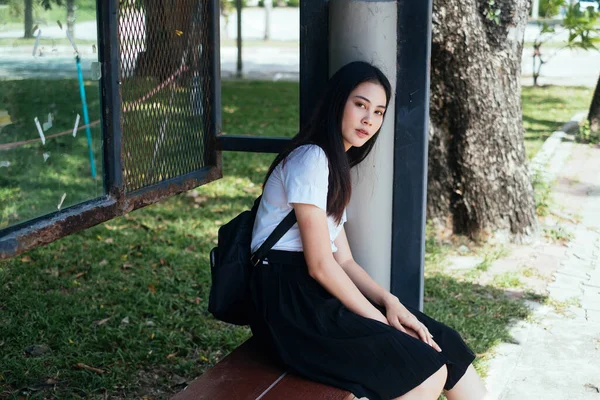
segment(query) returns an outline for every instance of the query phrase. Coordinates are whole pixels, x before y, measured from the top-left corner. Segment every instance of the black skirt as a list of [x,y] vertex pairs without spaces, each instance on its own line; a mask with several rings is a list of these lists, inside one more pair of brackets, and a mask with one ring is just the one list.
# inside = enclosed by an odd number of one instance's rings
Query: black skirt
[[449,374],[444,388],[450,390],[463,375],[475,357],[456,331],[414,309],[408,308],[428,329],[442,350],[441,354],[425,343],[388,325],[353,313],[309,275],[303,254],[271,250],[265,262],[254,268],[251,285],[251,291],[256,314],[251,327],[254,335],[263,346],[275,356],[291,371],[313,380],[351,391],[356,397],[366,397],[371,400],[393,399],[406,393],[419,385],[446,364]]

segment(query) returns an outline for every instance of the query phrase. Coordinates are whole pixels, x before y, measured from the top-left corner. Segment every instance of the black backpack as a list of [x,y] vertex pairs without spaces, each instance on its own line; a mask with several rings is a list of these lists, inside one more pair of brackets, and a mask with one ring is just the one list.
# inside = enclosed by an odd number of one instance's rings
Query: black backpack
[[214,317],[222,321],[238,325],[248,325],[251,321],[253,309],[249,293],[249,285],[252,269],[261,263],[269,251],[277,242],[296,222],[296,217],[293,210],[285,217],[255,253],[251,254],[251,242],[254,223],[258,207],[262,196],[258,196],[251,210],[247,210],[241,213],[226,224],[220,227],[218,231],[218,247],[213,248],[210,253],[211,276],[212,280],[208,308]]

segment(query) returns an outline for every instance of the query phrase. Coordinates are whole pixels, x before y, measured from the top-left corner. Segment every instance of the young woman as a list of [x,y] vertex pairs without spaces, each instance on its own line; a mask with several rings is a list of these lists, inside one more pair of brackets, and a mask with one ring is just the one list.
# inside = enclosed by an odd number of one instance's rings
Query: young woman
[[345,209],[351,197],[350,168],[361,162],[371,150],[377,138],[392,93],[389,81],[378,68],[363,62],[353,62],[343,67],[331,78],[311,119],[294,138],[289,149],[276,157],[268,172],[253,231],[252,252],[257,249],[286,215],[293,209],[298,221],[278,242],[268,254],[266,260],[254,269],[251,286],[252,297],[257,313],[252,329],[255,336],[273,351],[290,370],[314,380],[345,389],[370,400],[389,399],[437,399],[443,389],[449,400],[485,399],[488,394],[472,366],[474,355],[455,331],[415,310],[403,306],[398,299],[375,282],[353,259],[343,227],[346,217]]

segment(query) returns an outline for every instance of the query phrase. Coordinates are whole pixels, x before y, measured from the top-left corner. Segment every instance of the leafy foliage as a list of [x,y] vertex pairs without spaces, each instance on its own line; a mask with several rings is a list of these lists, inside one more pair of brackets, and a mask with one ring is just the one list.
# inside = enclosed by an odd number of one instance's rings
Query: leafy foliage
[[553,38],[557,33],[555,28],[546,22],[539,22],[540,28],[540,33],[533,43],[534,71],[533,70],[534,85],[537,85],[537,81],[539,77],[542,66],[550,60],[560,50],[566,48],[578,48],[586,50],[597,50],[595,45],[600,39],[596,36],[592,36],[596,31],[595,24],[599,14],[589,7],[582,11],[579,2],[573,4],[567,5],[565,0],[546,0],[547,7],[545,11],[551,16],[555,16],[555,10],[565,6],[566,11],[565,18],[560,25],[568,30],[569,36],[566,44],[557,50],[549,57],[545,58],[542,51],[543,44]]
[[590,121],[586,119],[580,126],[578,131],[576,134],[576,139],[577,141],[585,143],[600,144],[600,131],[594,133],[590,126]]
[[539,9],[539,15],[545,18],[551,18],[559,14],[560,8],[565,5],[565,0],[540,0]]
[[496,5],[495,0],[488,0],[488,7],[486,13],[486,18],[491,21],[492,21],[498,25],[500,24],[500,15],[502,10]]

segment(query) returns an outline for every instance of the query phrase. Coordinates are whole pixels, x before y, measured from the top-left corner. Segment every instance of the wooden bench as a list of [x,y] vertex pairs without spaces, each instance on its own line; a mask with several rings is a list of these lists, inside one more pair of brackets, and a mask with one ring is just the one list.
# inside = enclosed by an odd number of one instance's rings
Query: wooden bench
[[279,368],[260,351],[252,338],[251,338],[213,367],[172,398],[172,400],[197,400],[201,399],[212,400],[351,400],[355,398],[352,394],[346,391],[308,380],[299,376],[287,373]]

